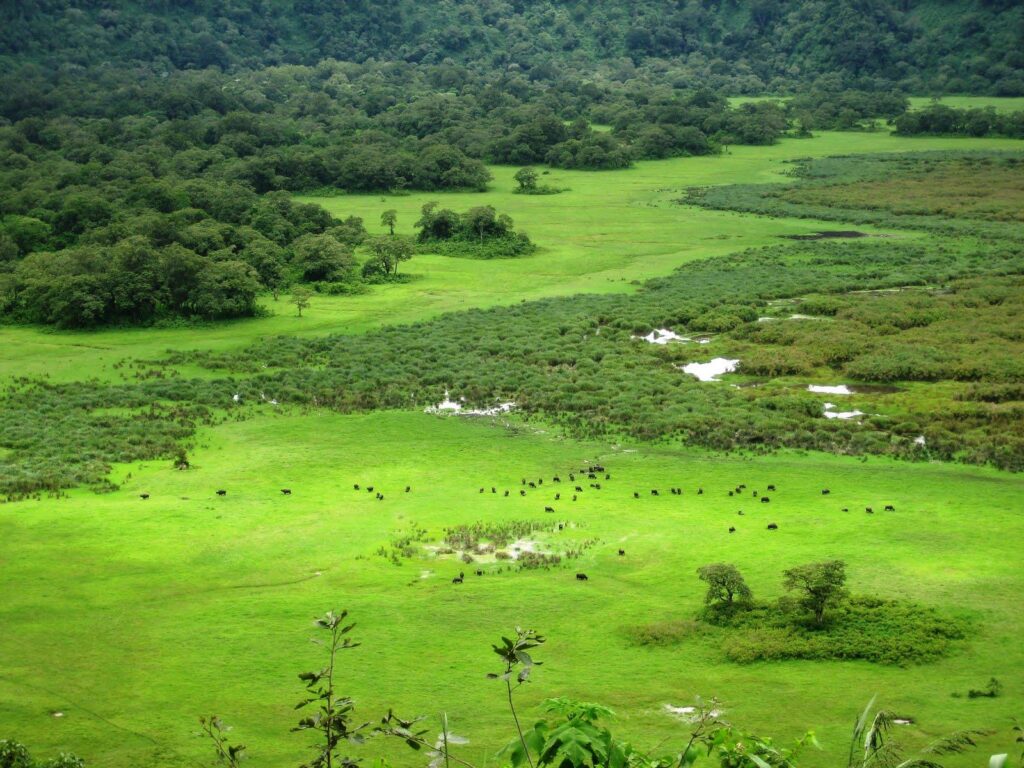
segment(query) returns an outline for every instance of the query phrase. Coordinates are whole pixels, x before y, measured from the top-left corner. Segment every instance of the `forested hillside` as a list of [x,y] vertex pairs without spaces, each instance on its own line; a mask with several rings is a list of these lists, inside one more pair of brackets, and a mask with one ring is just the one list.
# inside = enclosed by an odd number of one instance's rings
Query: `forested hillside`
[[555,81],[572,71],[597,81],[651,77],[685,87],[701,84],[742,93],[786,90],[824,78],[848,87],[1023,95],[1022,9],[1016,0],[669,0],[558,2],[550,0],[454,0],[426,3],[403,0],[244,2],[237,0],[195,0],[188,2],[116,3],[100,0],[5,3],[0,20],[0,48],[8,55],[30,58],[43,66],[137,65],[154,72],[186,68],[249,68],[293,63],[310,65],[327,58],[363,63],[370,60],[449,65],[448,86],[458,88],[461,68],[522,71],[531,81]]

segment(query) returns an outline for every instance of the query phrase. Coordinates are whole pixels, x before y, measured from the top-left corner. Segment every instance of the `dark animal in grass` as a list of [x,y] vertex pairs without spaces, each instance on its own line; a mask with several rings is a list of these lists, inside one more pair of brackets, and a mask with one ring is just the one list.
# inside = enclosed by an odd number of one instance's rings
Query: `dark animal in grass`
[[618,555],[621,556],[625,556],[625,554],[626,554],[624,549],[618,549]]
[[475,574],[478,576],[482,576],[484,572],[480,569],[476,569]]
[[700,488],[698,488],[697,495],[703,495],[704,491],[702,487]]
[[569,477],[570,481],[575,481],[575,474],[571,473],[570,472]]
[[653,496],[658,496],[659,494],[658,490],[656,489],[652,489],[649,493]]
[[589,473],[588,474],[588,479],[597,479],[597,477],[596,473],[591,472]]
[[520,491],[520,495],[524,497],[526,496],[526,491],[521,489]]
[[847,507],[843,507],[841,511],[845,512],[849,512],[849,508]]
[[638,499],[640,498],[640,494],[638,492],[634,492],[633,495],[634,499]]
[[291,495],[291,489],[286,488],[282,488],[284,489],[281,489],[281,493],[284,495]]
[[555,511],[553,507],[549,506],[545,506],[544,511],[547,513],[554,513]]
[[577,485],[574,489],[577,492],[582,492],[583,490],[583,488],[582,487]]
[[542,485],[543,484],[543,480],[542,478],[538,478],[537,483],[538,485]]
[[744,514],[743,510],[738,510],[737,513],[739,516],[743,516]]
[[776,530],[779,526],[775,523],[770,523],[766,526],[768,530]]
[[763,503],[768,503],[770,502],[770,498],[766,496],[760,498],[760,502]]
[[358,484],[354,484],[353,486],[354,490],[360,490],[360,485]]
[[140,494],[139,495],[140,499],[145,500],[149,498],[151,494],[146,493],[142,493]]
[[869,514],[873,514],[873,508],[871,507],[865,507],[865,512]]
[[734,496],[734,492],[729,490],[728,495],[730,497]]
[[378,492],[376,495],[376,499],[379,500],[384,500],[384,496],[383,494]]
[[464,580],[463,577],[459,576],[461,577],[456,577],[452,579],[452,583],[455,584],[462,584]]
[[481,487],[479,490],[480,495],[481,494],[485,493],[485,488]]
[[577,573],[575,577],[577,581],[584,581],[588,580],[588,578],[587,574],[583,573]]
[[884,509],[884,511],[889,511],[894,512],[895,510],[895,506],[893,505],[886,505]]
[[577,500],[577,496],[574,494],[572,497],[572,501],[575,502]]
[[776,490],[776,486],[773,484],[771,484],[767,486],[767,490],[771,492],[773,492]]
[[558,530],[560,531],[564,529],[564,523],[559,523],[558,526]]
[[506,489],[504,492],[504,497],[508,497],[510,494],[509,490]]
[[829,495],[831,490],[826,488],[821,490],[821,495]]
[[464,572],[460,571],[459,576],[460,579],[463,579],[464,577]]
[[756,498],[759,495],[757,490],[753,490],[752,492],[752,496]]
[[525,478],[522,478],[521,481],[521,485],[526,485],[527,482]]
[[729,533],[734,533],[736,530],[736,528],[731,526],[729,529]]
[[366,489],[368,493],[374,491],[374,487],[372,486],[368,486]]
[[589,485],[591,486],[590,487],[600,491],[601,487],[600,483],[593,483]]
[[552,480],[553,482],[560,483],[561,481],[560,477],[558,476],[554,476]]
[[532,481],[528,483],[528,484],[530,488],[536,488],[536,484]]
[[216,493],[219,496],[224,496],[228,493],[227,492],[226,490],[220,489],[222,490],[217,490]]
[[406,486],[404,490],[405,493],[407,493],[411,492],[411,486]]
[[556,493],[555,496],[555,501],[560,500],[560,493]]

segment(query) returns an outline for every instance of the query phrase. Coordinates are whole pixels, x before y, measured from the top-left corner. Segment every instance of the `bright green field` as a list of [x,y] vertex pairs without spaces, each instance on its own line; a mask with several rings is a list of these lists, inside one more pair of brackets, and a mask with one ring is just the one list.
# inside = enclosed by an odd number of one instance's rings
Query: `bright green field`
[[[854,713],[876,692],[885,706],[916,718],[904,737],[917,746],[956,727],[998,727],[977,754],[945,761],[964,768],[1005,747],[1010,719],[1024,712],[1021,543],[1024,539],[1024,478],[976,468],[787,454],[766,458],[717,457],[694,451],[582,444],[528,427],[402,413],[345,416],[285,413],[203,430],[188,473],[158,462],[113,471],[123,490],[105,496],[74,490],[69,498],[0,505],[0,732],[18,737],[42,756],[70,748],[103,767],[207,765],[209,752],[194,734],[197,715],[219,712],[251,748],[253,768],[299,764],[306,738],[288,733],[301,690],[295,675],[319,661],[308,639],[312,616],[334,606],[353,610],[364,646],[346,658],[345,685],[368,720],[393,705],[403,714],[448,712],[454,731],[471,738],[466,755],[481,759],[512,734],[497,687],[482,677],[494,667],[488,643],[516,623],[533,626],[551,638],[538,657],[547,662],[524,695],[526,710],[546,696],[570,695],[605,703],[618,712],[617,729],[643,746],[678,742],[683,729],[661,710],[699,696],[720,696],[736,724],[786,739],[815,728],[825,749],[805,762],[823,768],[839,763]],[[419,279],[352,298],[317,297],[301,319],[282,298],[271,317],[207,327],[73,333],[0,327],[0,379],[20,375],[117,380],[113,364],[127,357],[159,357],[166,349],[233,349],[269,334],[352,333],[456,310],[587,291],[622,291],[692,260],[773,242],[778,236],[835,227],[835,223],[769,219],[672,205],[686,186],[781,180],[787,158],[843,153],[1022,146],[1014,141],[891,137],[882,133],[834,133],[766,148],[736,147],[726,156],[641,163],[631,170],[605,173],[552,172],[544,181],[571,190],[553,197],[512,195],[514,168],[495,168],[491,191],[475,195],[348,196],[316,200],[338,214],[363,216],[373,232],[383,209],[396,208],[402,232],[411,232],[421,204],[432,199],[459,210],[486,202],[509,214],[543,249],[530,259],[489,262],[419,256],[403,267]],[[783,568],[831,556],[847,559],[853,592],[911,599],[971,618],[973,638],[939,664],[903,669],[856,662],[733,665],[705,639],[670,649],[634,648],[624,630],[633,625],[694,615],[702,599],[694,569],[713,560],[735,562],[760,598],[780,595]],[[568,520],[580,527],[547,542],[560,546],[588,537],[600,540],[579,562],[548,572],[469,576],[461,587],[450,584],[456,562],[409,561],[397,567],[373,553],[414,521],[437,537],[449,524],[523,519]],[[604,461],[614,478],[575,502],[552,502],[551,475],[566,473],[589,459]],[[744,518],[726,492],[737,484],[780,486],[769,509],[748,502]],[[479,486],[518,489],[521,477],[547,479],[543,489],[525,497],[479,494]],[[996,676],[1005,694],[995,700],[952,698]],[[633,490],[684,486],[686,496],[632,499]],[[351,489],[354,481],[383,489],[385,501]],[[889,503],[899,512],[869,516],[855,510]],[[397,765],[422,766],[424,760],[396,750]]]
[[111,365],[125,357],[156,358],[170,348],[235,349],[266,335],[315,335],[362,332],[382,324],[422,320],[444,312],[582,292],[631,291],[632,282],[664,275],[687,261],[777,242],[778,236],[834,228],[834,224],[804,219],[774,219],[674,205],[687,186],[779,181],[790,160],[801,157],[868,152],[1019,148],[1022,142],[1012,140],[927,137],[908,139],[881,133],[822,133],[812,139],[784,140],[771,147],[737,146],[722,156],[642,162],[627,170],[604,172],[552,171],[543,182],[571,190],[554,196],[513,195],[515,167],[493,167],[494,180],[488,193],[417,193],[404,196],[356,195],[304,199],[322,204],[334,214],[362,216],[370,232],[384,232],[378,221],[382,210],[397,209],[400,232],[411,233],[423,202],[436,199],[457,210],[488,203],[509,214],[542,249],[530,258],[490,261],[419,255],[402,268],[419,279],[411,283],[374,288],[370,294],[353,297],[317,297],[301,319],[287,301],[264,300],[272,317],[184,329],[145,329],[92,332],[58,332],[0,326],[0,380],[11,375],[48,375],[55,381],[93,376],[115,380],[118,375]]
[[[204,433],[193,471],[181,474],[163,463],[117,470],[123,491],[100,497],[77,491],[69,501],[12,504],[0,516],[0,554],[6,585],[0,639],[0,722],[43,751],[73,745],[98,765],[180,765],[203,756],[204,745],[190,735],[196,714],[223,713],[253,750],[252,766],[295,764],[305,739],[286,732],[299,691],[294,674],[315,662],[309,620],[323,608],[349,607],[360,622],[363,647],[346,658],[345,684],[368,719],[393,704],[402,712],[448,712],[456,732],[471,736],[474,757],[510,736],[498,689],[482,677],[493,666],[488,642],[518,622],[549,634],[551,643],[538,656],[547,662],[523,699],[568,694],[606,703],[619,712],[618,728],[645,745],[679,733],[662,705],[686,703],[696,694],[723,698],[734,721],[781,737],[816,728],[826,750],[809,764],[834,766],[855,709],[877,691],[885,705],[918,720],[906,737],[921,741],[958,726],[1005,725],[1024,705],[1019,674],[1024,665],[1019,597],[1024,581],[1018,558],[1024,522],[1019,513],[1024,480],[975,469],[786,455],[754,460],[645,449],[630,453],[457,419],[391,412],[358,418],[321,414],[249,421]],[[760,597],[777,596],[783,567],[828,556],[846,558],[855,592],[910,597],[923,603],[966,611],[976,622],[975,636],[959,653],[935,665],[904,669],[849,663],[795,662],[736,666],[703,640],[656,651],[630,646],[625,627],[695,613],[702,597],[694,569],[707,562],[735,561]],[[470,575],[462,587],[449,583],[462,564],[413,559],[398,568],[373,553],[413,520],[437,536],[446,525],[488,519],[551,519],[546,504],[581,527],[559,541],[600,538],[580,562],[549,572]],[[602,460],[613,475],[601,491],[587,489],[576,503],[553,501],[552,474],[563,476],[586,459]],[[777,483],[770,510],[725,494],[740,481],[754,488]],[[1006,696],[993,700],[954,699],[949,694],[981,686],[994,674],[1006,683]],[[515,494],[523,476],[549,481],[523,499]],[[647,488],[684,486],[686,496],[649,498]],[[893,502],[899,512],[867,516],[859,509]],[[354,481],[384,490],[384,502],[351,488]],[[588,583],[576,583],[575,570],[588,572]],[[399,751],[401,764],[419,764]],[[480,496],[479,485],[500,489]]]
[[[996,97],[974,96],[944,96],[939,99],[940,104],[959,109],[970,109],[994,107],[997,112],[1012,112],[1024,110],[1024,97]],[[932,97],[910,97],[911,109],[919,109],[927,106],[933,102]]]

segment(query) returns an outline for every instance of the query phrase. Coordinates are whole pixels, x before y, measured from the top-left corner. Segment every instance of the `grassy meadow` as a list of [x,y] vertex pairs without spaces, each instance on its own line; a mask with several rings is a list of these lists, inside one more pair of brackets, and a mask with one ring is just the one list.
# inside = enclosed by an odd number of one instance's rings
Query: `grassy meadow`
[[1008,139],[902,138],[883,133],[833,132],[806,139],[786,139],[770,147],[734,146],[726,155],[639,162],[631,169],[615,171],[551,171],[542,182],[569,189],[559,195],[529,196],[514,194],[514,167],[491,167],[494,178],[487,193],[414,193],[406,195],[351,195],[299,198],[325,206],[332,214],[361,216],[372,234],[386,231],[378,221],[383,210],[398,210],[398,233],[411,233],[423,203],[435,199],[459,211],[485,203],[507,213],[541,248],[527,258],[485,261],[420,254],[401,268],[417,278],[410,283],[375,287],[369,294],[347,297],[316,296],[301,319],[287,300],[262,299],[269,317],[188,327],[67,332],[0,325],[0,378],[22,375],[47,376],[54,382],[90,378],[118,380],[113,364],[126,357],[154,359],[169,349],[233,350],[244,347],[259,337],[283,334],[296,336],[362,332],[384,324],[414,322],[447,312],[578,293],[633,291],[634,282],[665,275],[685,262],[778,242],[779,236],[834,228],[834,224],[807,219],[768,218],[675,205],[687,187],[781,181],[794,158],[873,152],[1019,148],[1020,142]]
[[[465,752],[479,759],[511,734],[496,684],[482,678],[494,665],[488,643],[517,623],[537,628],[551,640],[536,656],[547,662],[523,695],[524,709],[553,694],[603,702],[618,711],[617,729],[646,746],[683,733],[662,707],[686,704],[696,695],[721,697],[735,722],[784,739],[815,728],[824,747],[808,764],[835,765],[855,709],[877,692],[885,706],[915,718],[905,737],[918,745],[956,727],[1000,726],[1020,711],[1024,696],[1012,671],[1022,667],[1020,595],[1024,582],[1015,557],[1024,528],[1019,512],[1024,480],[986,470],[783,454],[769,458],[717,457],[690,451],[582,444],[502,423],[394,412],[355,417],[293,413],[204,431],[192,470],[178,473],[165,462],[116,468],[122,491],[100,497],[78,490],[67,501],[10,504],[0,517],[0,551],[7,585],[0,650],[0,721],[48,752],[70,743],[98,765],[202,765],[206,746],[191,735],[197,714],[220,712],[250,747],[254,767],[296,762],[306,737],[287,733],[299,691],[296,673],[317,662],[309,619],[329,606],[352,609],[364,647],[345,656],[344,685],[368,720],[393,704],[402,714],[447,712],[455,732],[472,738]],[[782,568],[827,556],[847,559],[853,592],[913,599],[971,620],[971,638],[940,663],[902,668],[855,662],[785,662],[739,665],[726,662],[714,637],[695,637],[673,647],[636,647],[628,629],[653,622],[693,617],[704,594],[694,570],[707,562],[736,562],[759,598],[779,595]],[[490,562],[481,578],[457,560],[415,556],[397,566],[374,552],[415,524],[437,543],[444,527],[483,520],[560,521],[578,526],[562,533],[538,532],[534,539],[555,549],[596,537],[582,558],[554,570],[495,574]],[[589,461],[602,461],[613,478],[569,501],[567,472]],[[1002,679],[1007,692],[995,700],[951,698],[994,677]],[[727,496],[740,481],[755,489],[777,484],[770,506]],[[517,495],[522,477],[547,481],[524,497]],[[412,753],[390,750],[398,765],[419,765]],[[897,513],[866,515],[861,508],[889,503]],[[352,488],[372,484],[386,499]],[[666,495],[671,484],[684,488],[683,498]],[[465,585],[450,583],[459,570],[468,572]]]
[[[521,696],[527,722],[542,698],[564,695],[604,703],[616,711],[615,729],[644,747],[678,745],[686,729],[663,710],[717,695],[734,723],[783,741],[815,729],[823,751],[807,753],[806,765],[825,768],[845,758],[849,725],[869,698],[915,721],[898,733],[917,747],[957,728],[996,728],[976,753],[945,758],[945,765],[965,768],[1009,747],[1009,724],[1024,712],[1020,546],[1024,536],[1024,478],[984,468],[784,452],[772,456],[718,455],[683,448],[583,443],[513,417],[474,420],[395,411],[352,416],[282,408],[277,414],[200,429],[187,473],[161,461],[116,466],[110,477],[120,490],[0,504],[0,724],[42,756],[70,748],[96,766],[210,765],[209,746],[195,735],[197,716],[217,712],[233,725],[255,768],[299,764],[308,737],[289,733],[302,690],[296,674],[319,663],[310,620],[330,607],[352,610],[363,646],[344,657],[343,687],[368,721],[394,706],[401,715],[448,713],[453,731],[470,739],[462,754],[488,765],[513,732],[498,685],[483,676],[496,668],[489,644],[517,624],[536,628],[550,639],[536,655],[545,664]],[[780,242],[779,237],[837,228],[834,222],[763,217],[675,204],[687,187],[783,181],[790,160],[808,156],[943,149],[1017,149],[1021,142],[995,139],[915,138],[857,131],[784,140],[771,147],[733,147],[723,156],[641,162],[629,170],[608,172],[551,171],[542,182],[569,190],[551,197],[513,194],[515,168],[497,167],[488,193],[306,197],[337,216],[359,215],[376,234],[382,210],[397,209],[400,233],[409,234],[424,202],[438,200],[457,211],[486,203],[510,215],[540,248],[529,258],[488,261],[420,255],[401,267],[416,279],[352,297],[315,296],[300,319],[286,297],[265,300],[266,318],[207,325],[78,333],[0,326],[0,383],[18,376],[47,376],[51,381],[120,380],[120,360],[160,358],[168,349],[237,350],[265,336],[356,333],[460,310],[587,292],[627,292],[690,261]],[[657,622],[692,619],[705,592],[694,571],[711,561],[736,563],[760,599],[780,596],[783,568],[830,557],[846,559],[853,593],[912,600],[970,623],[969,637],[938,663],[897,668],[858,661],[735,664],[724,658],[718,633],[696,634],[668,647],[639,647],[630,630]],[[427,552],[453,524],[525,520],[568,528],[534,533],[538,545],[555,551],[590,542],[581,557],[549,570],[498,572],[499,564],[468,565]],[[567,473],[592,461],[604,463],[613,478],[571,500]],[[376,553],[415,526],[428,531],[416,554],[397,565]],[[770,505],[727,495],[740,482],[754,489],[776,484]],[[397,766],[423,766],[425,759],[392,746],[384,750]],[[993,676],[1003,681],[1003,696],[966,699]],[[521,479],[546,481],[520,497]],[[383,502],[353,483],[383,491]],[[184,366],[183,375],[213,375]]]

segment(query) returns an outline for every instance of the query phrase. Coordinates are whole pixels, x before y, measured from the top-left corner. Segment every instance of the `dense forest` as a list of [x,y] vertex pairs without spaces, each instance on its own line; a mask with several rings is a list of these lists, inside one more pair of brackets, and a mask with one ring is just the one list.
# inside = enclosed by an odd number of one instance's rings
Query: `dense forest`
[[845,87],[948,93],[1024,94],[1021,6],[1016,0],[785,0],[665,0],[562,2],[547,0],[452,0],[427,4],[406,0],[243,2],[236,0],[191,0],[183,2],[115,3],[103,0],[40,0],[5,4],[0,11],[0,51],[61,70],[107,64],[158,73],[181,69],[249,69],[288,64],[314,65],[325,58],[361,63],[388,61],[441,66],[439,87],[458,89],[470,71],[520,73],[531,82],[556,82],[570,74],[595,83],[654,80],[685,88],[703,85],[736,93],[785,92],[824,78]]

